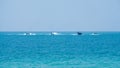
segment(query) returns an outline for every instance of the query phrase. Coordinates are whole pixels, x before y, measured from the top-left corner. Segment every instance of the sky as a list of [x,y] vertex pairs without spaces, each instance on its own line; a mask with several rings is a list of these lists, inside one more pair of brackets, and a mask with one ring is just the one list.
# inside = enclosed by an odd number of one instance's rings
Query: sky
[[0,31],[120,31],[120,0],[0,0]]

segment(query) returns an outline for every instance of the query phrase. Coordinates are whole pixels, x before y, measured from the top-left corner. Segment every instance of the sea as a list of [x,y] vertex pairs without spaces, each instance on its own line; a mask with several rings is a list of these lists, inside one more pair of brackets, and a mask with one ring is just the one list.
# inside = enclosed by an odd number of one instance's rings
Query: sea
[[78,35],[74,32],[61,32],[57,35],[49,35],[52,33],[48,32],[0,32],[0,68],[120,68],[120,32],[95,32],[97,33],[89,32],[82,32],[82,35]]

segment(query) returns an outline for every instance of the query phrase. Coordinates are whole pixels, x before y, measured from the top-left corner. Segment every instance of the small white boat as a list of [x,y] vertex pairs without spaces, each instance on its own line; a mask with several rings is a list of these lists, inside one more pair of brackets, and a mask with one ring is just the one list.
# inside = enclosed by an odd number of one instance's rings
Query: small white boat
[[29,33],[29,35],[37,35],[34,33]]
[[75,36],[79,34],[72,34],[70,35],[75,35]]
[[89,35],[100,35],[97,33],[92,33]]
[[23,35],[27,35],[27,33],[22,33],[24,34],[20,34]]
[[18,34],[21,35],[37,35],[34,33],[24,33],[22,34]]
[[59,35],[59,33],[57,32],[52,32],[51,35]]

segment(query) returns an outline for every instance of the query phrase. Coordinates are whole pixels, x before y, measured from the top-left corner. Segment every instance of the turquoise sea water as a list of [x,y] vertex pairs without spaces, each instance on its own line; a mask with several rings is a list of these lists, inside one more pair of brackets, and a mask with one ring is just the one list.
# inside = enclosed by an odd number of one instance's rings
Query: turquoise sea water
[[[120,32],[101,32],[100,35],[91,35],[88,33],[83,33],[85,34],[78,36],[80,35],[73,36],[68,33],[64,35],[55,35],[57,36],[52,35],[48,35],[44,33],[42,33],[42,35],[39,33],[36,34],[38,35],[18,35],[18,33],[14,33],[8,32],[9,33],[3,32],[5,33],[1,32],[0,35],[0,68],[120,68]],[[70,35],[67,35],[68,34]]]

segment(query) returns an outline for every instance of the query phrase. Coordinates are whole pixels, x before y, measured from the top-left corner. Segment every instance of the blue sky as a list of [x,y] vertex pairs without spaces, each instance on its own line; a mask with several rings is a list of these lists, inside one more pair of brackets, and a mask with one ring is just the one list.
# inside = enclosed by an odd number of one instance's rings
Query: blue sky
[[0,0],[0,31],[120,31],[120,0]]

